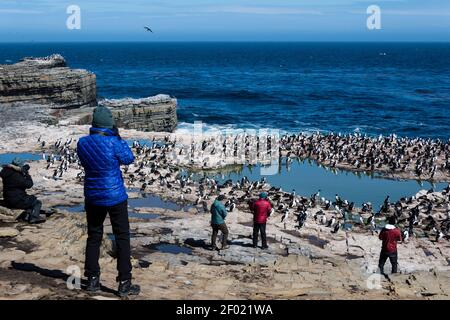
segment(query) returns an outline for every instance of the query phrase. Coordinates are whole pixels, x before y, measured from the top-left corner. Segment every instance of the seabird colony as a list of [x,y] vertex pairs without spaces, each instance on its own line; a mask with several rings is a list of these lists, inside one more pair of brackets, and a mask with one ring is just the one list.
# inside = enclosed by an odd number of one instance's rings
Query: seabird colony
[[[262,191],[267,192],[274,208],[272,217],[273,221],[288,229],[300,229],[307,223],[315,223],[328,227],[331,233],[338,233],[351,223],[356,230],[376,233],[386,216],[395,215],[406,239],[415,236],[428,236],[440,241],[450,238],[450,186],[441,191],[430,190],[423,194],[400,199],[393,204],[388,196],[380,209],[374,211],[370,203],[364,203],[358,209],[353,202],[341,198],[338,194],[331,200],[320,197],[320,191],[309,196],[303,196],[269,185],[265,178],[252,182],[246,177],[236,181],[228,180],[223,183],[205,176],[199,178],[191,170],[225,166],[231,157],[238,164],[263,162],[268,163],[276,157],[310,159],[331,167],[388,174],[405,173],[424,179],[448,178],[450,172],[449,141],[415,138],[399,138],[395,136],[373,138],[356,134],[348,135],[315,133],[311,135],[303,134],[293,135],[257,137],[247,135],[207,137],[202,140],[184,144],[168,136],[162,141],[150,141],[144,144],[134,140],[132,147],[137,159],[132,165],[123,167],[124,178],[128,187],[138,189],[143,193],[158,191],[176,196],[178,201],[190,201],[198,208],[198,212],[208,212],[208,202],[220,194],[225,194],[227,198],[226,206],[231,212],[237,208],[243,212],[249,211],[247,203]],[[76,176],[79,182],[83,181],[84,173],[76,155],[75,142],[71,139],[61,140],[51,143],[43,141],[39,137],[38,145],[44,153],[48,170],[53,173],[47,179],[64,179],[64,173],[70,170],[79,170]]]

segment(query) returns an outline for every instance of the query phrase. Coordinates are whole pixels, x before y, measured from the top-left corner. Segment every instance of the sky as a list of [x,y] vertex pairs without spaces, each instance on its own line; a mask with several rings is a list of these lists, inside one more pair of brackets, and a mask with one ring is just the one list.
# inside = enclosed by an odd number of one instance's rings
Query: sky
[[[168,1],[154,0],[0,0],[0,42],[107,41],[446,41],[450,41],[450,0],[445,0],[238,0],[174,0]],[[369,16],[366,11],[370,5],[378,5],[381,11],[381,30],[368,30],[366,21]],[[69,5],[77,5],[81,11],[81,29],[67,29],[66,22],[69,16],[66,11]],[[154,33],[144,31],[144,26],[150,26]]]

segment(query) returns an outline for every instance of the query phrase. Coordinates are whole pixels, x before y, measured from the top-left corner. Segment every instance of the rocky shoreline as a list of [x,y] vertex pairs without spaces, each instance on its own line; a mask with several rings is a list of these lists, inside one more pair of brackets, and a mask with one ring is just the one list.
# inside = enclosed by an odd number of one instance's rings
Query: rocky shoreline
[[[399,245],[401,274],[379,278],[370,278],[375,275],[380,243],[367,225],[356,226],[352,231],[340,230],[336,233],[314,218],[321,210],[328,219],[338,214],[332,209],[318,203],[314,206],[306,202],[308,217],[303,227],[297,230],[295,214],[285,224],[281,222],[282,213],[277,211],[268,224],[270,251],[250,248],[251,218],[244,199],[237,201],[236,209],[231,213],[228,222],[231,234],[231,249],[221,252],[207,250],[210,235],[208,214],[203,212],[203,206],[208,207],[218,192],[227,194],[229,198],[255,197],[259,189],[248,192],[249,185],[240,190],[234,185],[220,186],[211,181],[203,181],[204,187],[198,182],[185,182],[177,175],[180,165],[161,158],[164,152],[167,156],[171,151],[156,147],[146,150],[134,148],[138,161],[125,173],[131,201],[139,196],[143,178],[147,183],[143,192],[159,196],[164,199],[188,208],[187,210],[174,210],[161,207],[147,207],[129,208],[136,214],[131,218],[134,276],[144,289],[139,299],[211,299],[444,299],[449,297],[450,247],[447,238],[435,243],[433,232],[425,224],[428,214],[424,205],[419,216],[424,224],[413,228],[416,236],[412,235],[408,241]],[[89,296],[83,291],[67,289],[65,281],[68,275],[67,267],[71,265],[83,266],[83,248],[86,235],[84,216],[57,207],[83,204],[83,190],[79,175],[80,169],[74,162],[61,177],[53,179],[53,170],[58,167],[58,161],[48,170],[46,160],[32,162],[32,173],[36,187],[32,190],[44,203],[46,209],[55,208],[57,212],[44,225],[30,226],[15,222],[14,217],[21,213],[1,209],[1,229],[8,231],[7,237],[0,238],[2,249],[0,256],[0,287],[8,299],[34,298],[51,299],[116,299],[113,292],[115,269],[111,240],[106,236],[101,263],[105,276],[104,283],[109,289],[96,296]],[[35,124],[19,139],[21,145],[10,139],[12,131],[0,135],[4,148],[1,152],[22,151],[51,153],[55,141],[73,138],[71,145],[72,151],[78,137],[86,133],[89,126],[47,126]],[[410,209],[427,201],[433,202],[432,218],[440,223],[446,219],[448,196],[444,191],[427,192],[423,191],[409,203],[403,203],[406,220]],[[122,130],[121,135],[126,139],[139,139],[169,141],[167,134]],[[158,173],[151,172],[152,166],[142,170],[140,179],[131,179],[131,173],[136,171],[150,154],[157,154]],[[289,199],[289,193],[279,193],[266,184],[263,189],[267,190],[272,198],[280,195]],[[182,252],[175,254],[157,248],[171,245]],[[36,139],[38,131],[48,147],[43,149]],[[355,206],[354,211],[367,220],[368,215]],[[297,198],[301,204],[307,197],[298,194]],[[206,190],[202,200],[198,202],[201,189]],[[380,285],[375,289],[369,284],[373,280]],[[148,213],[158,216],[151,219],[145,218]],[[215,286],[209,286],[213,279]]]

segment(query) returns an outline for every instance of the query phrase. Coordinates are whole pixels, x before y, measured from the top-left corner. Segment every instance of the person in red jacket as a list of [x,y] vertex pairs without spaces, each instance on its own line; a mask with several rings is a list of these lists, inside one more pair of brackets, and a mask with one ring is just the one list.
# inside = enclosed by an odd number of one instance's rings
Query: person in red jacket
[[271,204],[267,199],[267,193],[263,192],[259,195],[259,199],[255,201],[250,203],[250,209],[253,213],[254,217],[253,236],[253,247],[257,248],[258,238],[258,234],[261,233],[262,245],[262,249],[268,249],[266,237],[266,225],[267,219],[270,215],[272,208]]
[[379,239],[382,240],[382,249],[380,254],[379,263],[380,273],[384,275],[384,266],[388,257],[392,266],[392,273],[397,273],[397,262],[398,258],[397,249],[397,242],[402,241],[401,233],[399,229],[395,227],[396,219],[393,215],[388,220],[388,222],[380,233],[379,235]]

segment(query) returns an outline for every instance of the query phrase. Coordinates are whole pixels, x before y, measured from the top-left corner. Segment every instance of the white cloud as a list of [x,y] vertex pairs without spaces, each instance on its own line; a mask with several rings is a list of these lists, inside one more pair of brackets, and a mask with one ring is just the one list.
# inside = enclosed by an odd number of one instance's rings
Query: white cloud
[[[418,10],[413,9],[409,10],[387,9],[383,9],[383,7],[381,7],[381,14],[384,15],[410,16],[450,16],[450,9],[436,10]],[[361,15],[366,14],[366,10],[350,10],[352,11],[347,11],[348,13]]]
[[42,11],[32,10],[13,9],[12,9],[0,9],[0,14],[40,14],[44,13]]
[[296,15],[321,15],[322,12],[315,10],[303,9],[296,7],[273,7],[251,6],[211,6],[213,7],[202,8],[197,9],[201,12],[210,13],[230,13],[245,14],[280,15],[289,15],[287,14]]
[[216,14],[236,14],[259,15],[321,15],[324,13],[318,10],[304,9],[298,7],[264,6],[227,6],[212,5],[208,6],[192,6],[188,7],[184,6],[170,7],[153,7],[155,8],[144,7],[139,11],[137,8],[129,9],[128,13],[138,12],[143,14],[146,17],[160,18],[167,17],[178,17],[201,16],[206,16]]
[[382,10],[381,12],[382,14],[393,15],[414,16],[450,16],[450,10]]

